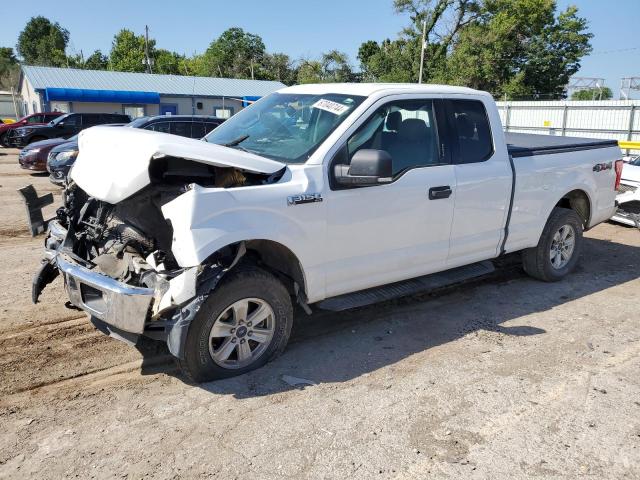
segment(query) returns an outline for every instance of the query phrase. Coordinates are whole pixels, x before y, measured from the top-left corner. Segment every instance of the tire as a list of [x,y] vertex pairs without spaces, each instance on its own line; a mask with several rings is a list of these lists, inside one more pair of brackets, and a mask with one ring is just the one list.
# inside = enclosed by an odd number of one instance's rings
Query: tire
[[[583,223],[581,218],[574,210],[556,207],[552,212],[544,228],[537,246],[522,251],[522,257],[523,267],[526,273],[534,278],[548,282],[553,282],[561,280],[574,269],[579,259],[583,244]],[[571,238],[573,238],[572,248],[569,248]]]
[[8,134],[9,133],[5,132],[1,134],[0,135],[0,146],[6,148],[10,146],[7,143],[8,138]]
[[[285,348],[290,335],[293,321],[293,309],[291,299],[284,285],[269,273],[255,266],[241,266],[227,275],[221,283],[207,298],[196,315],[189,328],[187,335],[184,356],[178,362],[184,374],[193,382],[197,383],[240,375],[260,367],[278,356]],[[261,313],[260,318],[266,315],[265,319],[259,322],[258,326],[250,324],[252,313]],[[249,304],[243,321],[242,307],[245,301]],[[246,351],[249,347],[250,356],[247,360]],[[263,341],[256,341],[258,334]]]

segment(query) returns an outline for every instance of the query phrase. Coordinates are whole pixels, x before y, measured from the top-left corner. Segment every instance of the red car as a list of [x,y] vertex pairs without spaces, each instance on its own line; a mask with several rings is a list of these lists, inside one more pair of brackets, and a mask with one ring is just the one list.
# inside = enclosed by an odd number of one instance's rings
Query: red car
[[49,139],[31,143],[20,151],[18,159],[21,168],[36,171],[47,171],[47,158],[50,151],[57,146],[72,141],[77,140],[77,135],[68,139],[61,138]]
[[0,123],[0,146],[4,147],[8,147],[7,140],[9,131],[21,127],[35,125],[44,125],[48,123],[59,116],[65,114],[62,112],[44,112],[42,113],[37,113],[26,116],[15,122],[16,123],[6,124]]

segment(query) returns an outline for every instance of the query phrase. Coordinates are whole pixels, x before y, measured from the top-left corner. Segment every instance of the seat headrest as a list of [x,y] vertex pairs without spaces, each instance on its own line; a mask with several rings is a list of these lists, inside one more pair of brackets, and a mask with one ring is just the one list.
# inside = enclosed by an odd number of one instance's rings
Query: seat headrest
[[402,120],[402,116],[400,111],[394,111],[389,113],[386,119],[385,124],[386,129],[390,131],[397,131]]
[[428,130],[426,124],[423,120],[419,119],[410,118],[402,121],[399,127],[398,132],[398,136],[404,140],[413,141],[426,141],[427,139]]
[[456,114],[456,122],[458,131],[458,135],[465,138],[473,138],[475,134],[475,131],[473,123],[465,113]]

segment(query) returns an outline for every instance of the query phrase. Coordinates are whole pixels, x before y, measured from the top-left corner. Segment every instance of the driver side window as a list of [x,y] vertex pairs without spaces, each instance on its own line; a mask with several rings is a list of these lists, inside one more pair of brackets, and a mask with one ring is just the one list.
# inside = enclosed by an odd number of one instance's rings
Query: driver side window
[[349,138],[347,144],[349,164],[355,152],[361,149],[385,150],[392,157],[393,171],[393,177],[412,168],[438,165],[443,163],[439,153],[439,143],[433,104],[433,100],[403,100],[389,103],[381,107]]

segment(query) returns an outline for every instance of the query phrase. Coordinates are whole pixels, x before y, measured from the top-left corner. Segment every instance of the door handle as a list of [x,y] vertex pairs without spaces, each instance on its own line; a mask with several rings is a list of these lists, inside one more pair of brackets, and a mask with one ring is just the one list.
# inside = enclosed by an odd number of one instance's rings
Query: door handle
[[439,186],[437,187],[431,187],[428,192],[429,200],[445,199],[449,197],[452,193],[451,186]]

